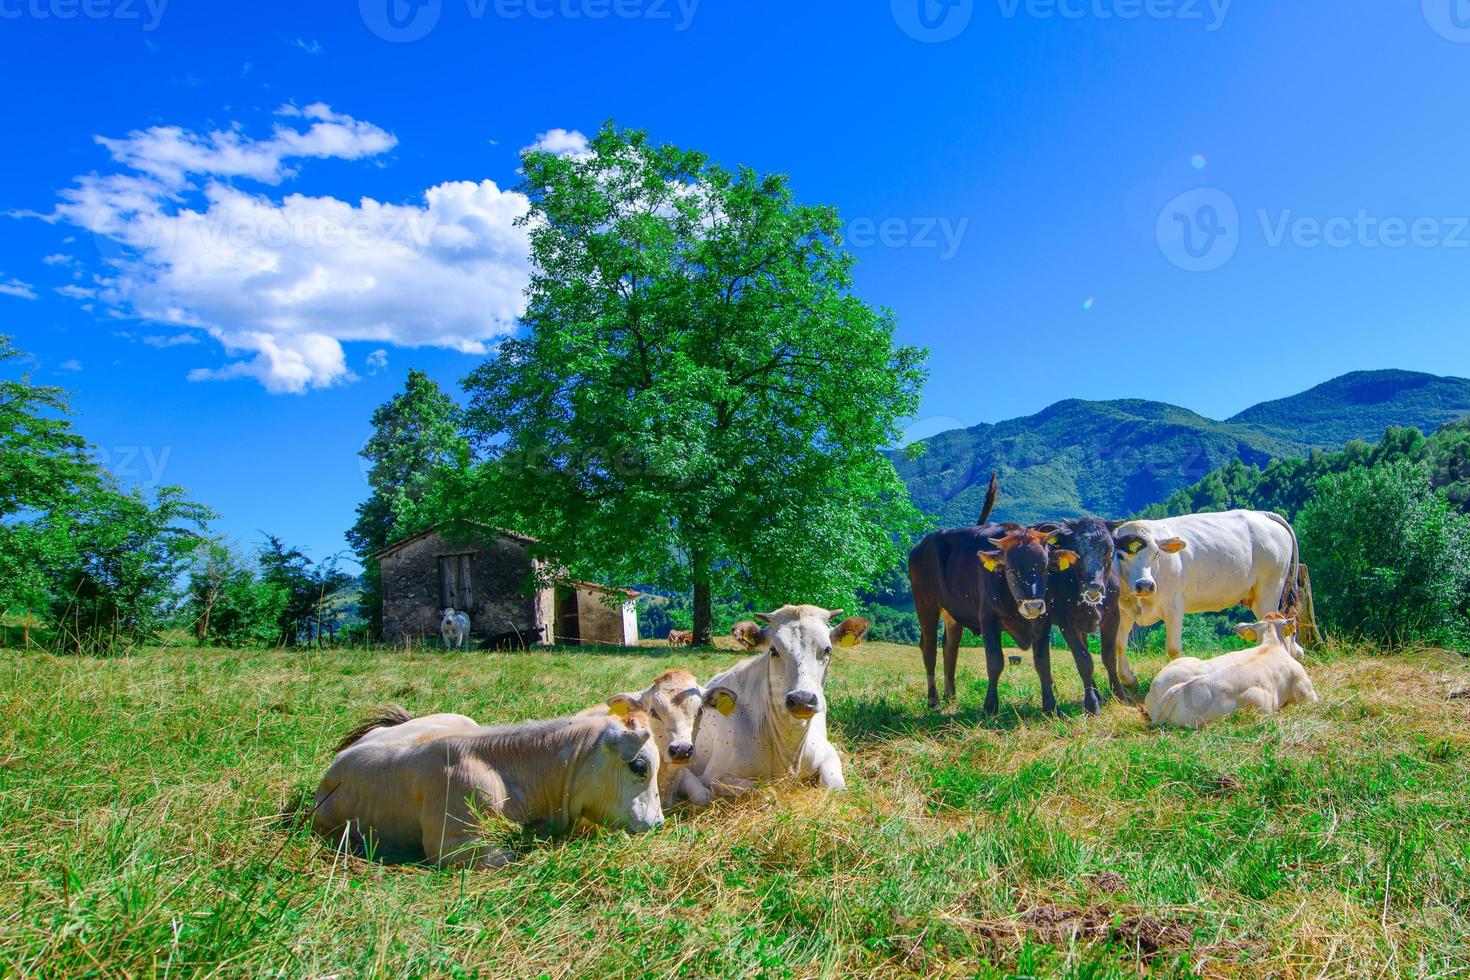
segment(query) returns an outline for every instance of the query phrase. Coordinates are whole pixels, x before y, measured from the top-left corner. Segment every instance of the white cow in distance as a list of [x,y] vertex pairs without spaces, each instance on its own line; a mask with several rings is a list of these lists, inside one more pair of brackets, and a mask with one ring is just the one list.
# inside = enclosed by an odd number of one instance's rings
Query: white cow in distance
[[470,621],[467,613],[456,611],[452,606],[444,610],[442,614],[440,632],[445,649],[462,649],[470,631]]
[[1306,672],[1293,650],[1297,621],[1272,612],[1264,621],[1236,626],[1236,634],[1249,641],[1260,641],[1258,646],[1205,660],[1183,657],[1169,663],[1153,681],[1144,702],[1143,713],[1152,724],[1196,728],[1247,707],[1269,714],[1296,703],[1317,701],[1317,695]]
[[739,623],[734,634],[760,652],[710,681],[706,690],[726,688],[735,694],[735,709],[728,715],[706,712],[689,768],[707,787],[726,796],[746,791],[755,782],[789,775],[802,780],[816,776],[827,789],[842,789],[845,785],[840,756],[827,739],[825,716],[827,706],[823,688],[835,648],[860,644],[868,629],[868,621],[852,616],[833,628],[829,621],[843,612],[810,605],[786,605],[769,614],[757,614],[765,627]]
[[1243,603],[1261,620],[1269,613],[1285,612],[1293,596],[1300,562],[1296,534],[1287,520],[1271,512],[1237,510],[1221,513],[1203,513],[1158,520],[1125,521],[1114,529],[1115,559],[1120,587],[1117,624],[1104,623],[1103,643],[1111,643],[1122,681],[1135,686],[1138,680],[1126,658],[1127,641],[1133,626],[1165,622],[1169,659],[1181,656],[1183,617],[1188,613],[1219,612]]

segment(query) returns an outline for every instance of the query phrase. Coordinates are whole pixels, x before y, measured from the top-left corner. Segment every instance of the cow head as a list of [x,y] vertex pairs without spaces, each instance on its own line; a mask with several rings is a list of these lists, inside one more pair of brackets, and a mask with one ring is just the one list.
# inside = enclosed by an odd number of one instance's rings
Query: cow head
[[1021,615],[1028,619],[1038,619],[1046,614],[1045,597],[1049,570],[1065,571],[1079,560],[1077,553],[1054,547],[1059,537],[1053,531],[1009,525],[1004,537],[987,539],[997,550],[982,550],[977,553],[985,569],[990,572],[1004,575],[1006,583]]
[[640,711],[610,717],[575,773],[568,802],[573,819],[580,816],[592,821],[638,833],[654,829],[664,822],[658,783],[659,754],[652,744],[648,717]]
[[1177,537],[1161,538],[1157,536],[1151,523],[1147,521],[1131,521],[1118,525],[1113,534],[1116,558],[1121,582],[1124,589],[1141,598],[1151,598],[1157,590],[1155,575],[1156,561],[1162,554],[1177,554],[1187,547],[1185,540]]
[[1233,631],[1243,640],[1264,646],[1274,643],[1288,650],[1294,658],[1301,659],[1298,646],[1293,642],[1289,642],[1289,638],[1297,633],[1298,621],[1293,617],[1289,618],[1279,613],[1270,613],[1264,620],[1253,623],[1243,623],[1236,626]]
[[787,605],[769,614],[756,614],[764,626],[751,631],[748,624],[736,625],[752,648],[767,651],[772,707],[784,710],[797,719],[806,720],[825,711],[826,705],[823,688],[834,648],[852,646],[862,642],[869,625],[865,619],[850,617],[834,627],[829,622],[843,612],[809,605],[795,606]]
[[727,716],[735,709],[737,698],[735,692],[724,686],[708,689],[701,688],[694,676],[685,670],[668,670],[655,679],[652,685],[643,691],[618,694],[608,701],[609,711],[615,715],[627,717],[640,710],[648,716],[653,739],[664,764],[682,767],[692,759],[701,719],[705,708],[712,708]]
[[1077,555],[1077,561],[1069,570],[1075,577],[1081,599],[1090,606],[1101,606],[1105,600],[1115,552],[1112,533],[1106,522],[1097,518],[1082,518],[1059,522],[1050,522],[1034,525],[1035,529],[1051,532],[1054,544]]

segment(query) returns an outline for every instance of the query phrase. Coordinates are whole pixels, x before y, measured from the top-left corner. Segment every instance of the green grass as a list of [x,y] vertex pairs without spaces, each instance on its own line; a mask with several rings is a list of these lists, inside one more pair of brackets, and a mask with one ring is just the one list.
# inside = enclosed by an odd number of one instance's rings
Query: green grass
[[[1470,965],[1470,718],[1450,692],[1470,687],[1466,661],[1437,651],[1383,658],[1324,653],[1308,662],[1323,701],[1272,717],[1235,717],[1200,733],[1146,730],[1135,710],[1108,700],[1101,720],[1080,717],[1078,682],[1068,662],[1056,663],[1063,718],[1043,718],[1030,665],[1007,668],[998,719],[979,716],[985,686],[977,655],[965,651],[957,705],[940,715],[923,708],[923,675],[915,649],[877,644],[843,652],[830,684],[832,733],[847,762],[847,794],[781,784],[698,813],[676,812],[661,832],[639,838],[595,830],[558,840],[518,840],[524,859],[500,872],[451,872],[339,858],[295,822],[329,759],[330,746],[368,706],[394,700],[417,712],[451,708],[491,722],[563,714],[643,682],[674,662],[707,676],[736,659],[735,653],[546,651],[527,654],[315,653],[150,650],[124,658],[83,659],[0,652],[0,976],[338,976],[879,975],[1212,975],[1263,976],[1455,975]],[[1135,664],[1146,679],[1160,662],[1146,655]]]

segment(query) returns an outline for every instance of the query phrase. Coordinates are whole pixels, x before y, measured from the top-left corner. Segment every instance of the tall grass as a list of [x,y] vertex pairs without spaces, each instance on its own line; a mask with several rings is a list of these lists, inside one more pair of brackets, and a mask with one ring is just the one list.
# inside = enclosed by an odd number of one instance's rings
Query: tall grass
[[[1326,652],[1308,663],[1323,701],[1271,717],[1235,717],[1199,733],[1147,730],[1134,710],[1109,701],[1100,720],[1080,717],[1080,688],[1069,666],[1056,665],[1063,717],[1044,718],[1030,665],[1006,670],[1000,717],[983,719],[984,671],[967,650],[957,704],[941,715],[926,711],[917,650],[879,644],[842,652],[830,683],[832,733],[847,762],[847,794],[781,784],[698,813],[677,812],[661,832],[639,838],[597,830],[553,840],[516,839],[522,860],[498,872],[439,871],[413,865],[386,866],[339,854],[311,837],[299,821],[336,739],[368,705],[397,700],[416,712],[453,708],[487,721],[560,715],[637,685],[676,662],[706,677],[738,658],[733,652],[552,650],[513,654],[147,650],[108,659],[0,653],[0,975],[63,976],[880,975],[1121,975],[1139,971],[1247,976],[1452,975],[1470,964],[1470,727],[1466,702],[1446,695],[1470,686],[1470,669],[1460,657],[1430,651],[1387,658]],[[1146,679],[1160,662],[1146,653],[1136,663]]]

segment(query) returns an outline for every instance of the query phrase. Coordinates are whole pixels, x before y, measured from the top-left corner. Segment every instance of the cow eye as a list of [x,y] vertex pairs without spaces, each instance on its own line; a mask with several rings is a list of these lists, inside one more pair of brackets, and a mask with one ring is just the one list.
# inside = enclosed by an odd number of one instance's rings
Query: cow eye
[[657,720],[662,720],[662,716],[657,708],[651,708],[650,711],[650,715],[652,719]]
[[773,660],[779,659],[779,653],[775,647],[773,646],[770,651],[770,655]]
[[822,657],[829,657],[832,653],[833,648],[829,645],[823,650]]
[[647,777],[650,771],[648,762],[640,755],[629,762],[629,768],[634,775],[641,779]]

